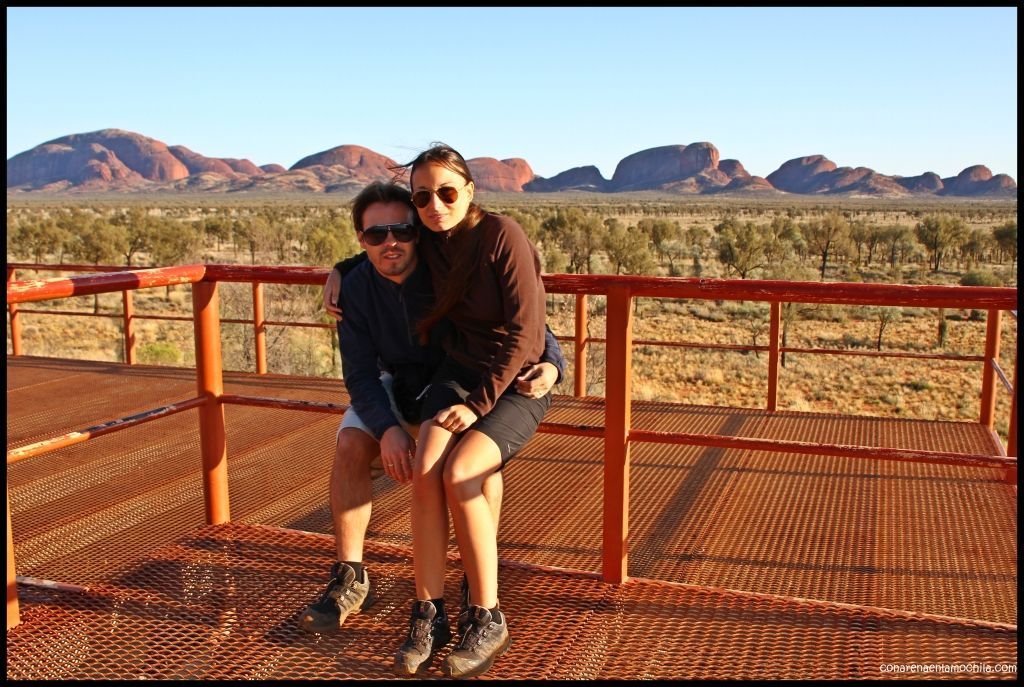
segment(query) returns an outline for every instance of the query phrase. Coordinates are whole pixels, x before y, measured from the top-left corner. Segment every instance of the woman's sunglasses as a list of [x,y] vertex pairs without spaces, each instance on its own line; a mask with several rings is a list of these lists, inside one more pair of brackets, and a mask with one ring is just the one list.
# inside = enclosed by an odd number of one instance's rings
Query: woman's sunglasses
[[435,190],[421,190],[417,191],[412,194],[412,200],[416,207],[421,208],[425,208],[430,202],[432,195],[436,194],[441,201],[447,205],[453,204],[458,198],[459,194],[459,190],[453,187],[447,186],[443,186]]
[[413,240],[417,234],[417,228],[411,224],[405,223],[396,223],[392,224],[374,225],[363,230],[361,234],[364,241],[371,246],[378,246],[384,243],[387,239],[388,234],[391,233],[398,242],[407,243]]

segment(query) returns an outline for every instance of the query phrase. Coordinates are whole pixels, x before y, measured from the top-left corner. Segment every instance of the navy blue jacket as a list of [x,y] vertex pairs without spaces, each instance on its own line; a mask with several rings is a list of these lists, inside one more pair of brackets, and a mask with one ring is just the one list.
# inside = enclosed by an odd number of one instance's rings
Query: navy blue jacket
[[[369,260],[365,258],[352,268],[352,258],[335,266],[343,276],[338,303],[342,310],[342,321],[337,324],[346,387],[353,407],[361,419],[379,440],[388,428],[399,424],[379,379],[380,371],[387,371],[395,377],[394,391],[399,408],[403,408],[402,395],[416,395],[427,384],[445,355],[441,343],[450,324],[445,319],[431,331],[428,346],[420,345],[415,324],[432,308],[434,296],[429,268],[422,260],[401,285],[380,275]],[[545,348],[542,360],[558,367],[558,380],[564,375],[565,361],[557,340],[546,326]],[[421,418],[408,419],[416,425]]]

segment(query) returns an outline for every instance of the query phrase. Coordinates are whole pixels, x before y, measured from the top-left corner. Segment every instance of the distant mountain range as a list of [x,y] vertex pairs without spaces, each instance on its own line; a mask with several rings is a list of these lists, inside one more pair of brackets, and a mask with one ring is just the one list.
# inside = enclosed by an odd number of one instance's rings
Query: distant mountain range
[[[354,192],[371,180],[393,178],[394,160],[358,145],[343,145],[305,157],[288,169],[276,164],[258,166],[246,159],[207,157],[180,145],[170,145],[136,133],[115,129],[106,129],[94,132],[68,135],[39,145],[7,160],[7,194],[39,192],[47,193],[188,192],[218,193]],[[737,159],[720,160],[717,148],[707,141],[683,145],[668,145],[636,152],[620,160],[610,181],[594,166],[576,167],[546,179],[535,175],[526,159],[475,158],[467,160],[479,190],[528,193],[571,191],[617,192],[651,190],[682,194],[835,194],[878,197],[926,196],[1017,197],[1017,183],[1006,174],[993,175],[985,165],[970,166],[954,177],[942,178],[930,171],[914,177],[887,176],[865,167],[839,167],[821,154],[791,159],[766,177],[751,176]]]

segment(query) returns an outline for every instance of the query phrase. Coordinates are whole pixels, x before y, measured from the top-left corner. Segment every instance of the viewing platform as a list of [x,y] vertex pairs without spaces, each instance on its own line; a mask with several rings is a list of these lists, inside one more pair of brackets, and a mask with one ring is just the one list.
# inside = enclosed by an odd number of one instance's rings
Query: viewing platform
[[[558,275],[548,290],[608,294],[606,396],[572,395],[564,381],[541,429],[507,467],[498,545],[501,607],[509,619],[512,647],[481,679],[674,679],[1015,678],[1017,657],[1017,544],[1016,423],[1005,448],[988,423],[898,419],[778,410],[739,408],[632,400],[629,390],[630,300],[635,294],[695,288],[689,280],[587,279]],[[8,284],[8,303],[189,282],[194,290],[197,369],[60,359],[16,352],[7,358],[8,626],[7,679],[391,679],[392,655],[404,637],[413,594],[408,485],[377,479],[365,557],[378,600],[331,637],[310,636],[298,628],[299,613],[322,592],[335,553],[327,492],[336,428],[349,399],[339,379],[221,371],[216,279],[322,284],[325,272],[193,266]],[[913,297],[976,305],[991,312],[1016,308],[1016,289],[949,289]],[[778,286],[707,280],[711,296],[785,301],[805,286]],[[445,597],[457,607],[462,570],[451,538]],[[897,288],[880,296],[839,288],[820,298],[911,298]],[[448,646],[434,660],[425,677],[439,678]],[[912,672],[910,666],[955,666],[943,672]],[[766,350],[779,353],[778,331]],[[1016,372],[1009,390],[1016,409]]]

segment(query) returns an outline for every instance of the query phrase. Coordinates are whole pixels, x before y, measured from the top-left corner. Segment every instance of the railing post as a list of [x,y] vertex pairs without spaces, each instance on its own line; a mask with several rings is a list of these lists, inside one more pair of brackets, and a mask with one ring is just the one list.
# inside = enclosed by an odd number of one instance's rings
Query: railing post
[[1015,350],[1014,359],[1014,367],[1013,386],[1011,396],[1011,404],[1009,421],[1007,453],[1008,456],[1017,456],[1017,414],[1018,376],[1018,356]]
[[574,395],[578,397],[586,396],[586,374],[587,370],[586,359],[587,330],[588,326],[587,294],[576,294],[575,311],[574,372]]
[[200,438],[202,455],[206,518],[208,524],[220,524],[230,520],[224,411],[219,399],[223,392],[220,321],[217,282],[200,281],[192,284],[196,354],[197,389],[199,396],[206,399],[205,405],[198,408],[200,424]]
[[122,292],[123,298],[123,331],[125,362],[129,365],[133,365],[136,363],[135,350],[135,335],[133,329],[133,319],[134,315],[132,290],[126,290]]
[[614,584],[625,582],[628,578],[629,452],[629,434],[631,422],[632,297],[628,286],[612,286],[607,297],[606,345],[605,441],[604,472],[603,561],[603,580]]
[[266,351],[266,336],[264,294],[264,285],[260,282],[253,282],[253,312],[256,361],[257,374],[267,374]]
[[7,522],[6,527],[7,535],[7,626],[8,630],[20,624],[20,613],[18,596],[17,591],[16,570],[12,530],[9,490],[5,490],[6,494]]
[[[1016,414],[1017,410],[1018,374],[1018,357],[1015,351],[1014,360],[1014,365],[1013,386],[1011,396],[1011,403],[1007,445],[1007,455],[1017,457],[1018,453],[1017,448],[1017,418]],[[1017,469],[1015,468],[1007,468],[1004,472],[1004,478],[1006,482],[1017,485]]]
[[[12,356],[18,356],[22,355],[22,348],[21,325],[17,304],[11,303],[8,307],[10,320],[12,348]],[[16,269],[7,267],[7,283],[9,284],[16,280]]]
[[998,361],[1000,343],[1001,309],[989,309],[986,321],[986,339],[983,369],[981,405],[979,422],[991,429],[994,424],[995,388],[996,374],[993,361]]
[[769,356],[768,365],[768,387],[767,408],[768,412],[775,412],[777,408],[779,362],[780,353],[779,346],[781,304],[777,301],[771,301],[770,306]]

